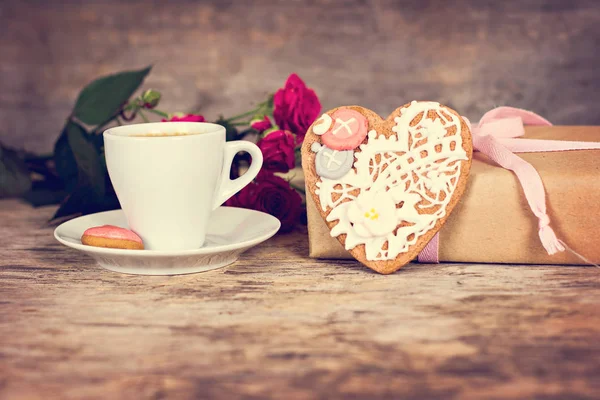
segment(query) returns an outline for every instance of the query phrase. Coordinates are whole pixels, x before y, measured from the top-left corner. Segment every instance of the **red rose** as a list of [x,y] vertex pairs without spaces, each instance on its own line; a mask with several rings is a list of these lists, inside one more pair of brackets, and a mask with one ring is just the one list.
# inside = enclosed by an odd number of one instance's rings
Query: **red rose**
[[292,230],[294,226],[298,221],[302,210],[302,200],[297,191],[290,187],[289,183],[283,179],[270,173],[260,173],[256,180],[244,188],[237,194],[226,202],[225,205],[229,206],[253,209],[267,213],[277,218],[281,223],[281,227],[280,232],[284,233]]
[[161,122],[205,122],[205,118],[201,115],[188,114],[182,115],[172,115],[170,119],[162,119]]
[[251,209],[255,209],[255,203],[254,205],[256,199],[254,195],[256,190],[256,182],[251,182],[237,193],[226,201],[223,205],[225,206]]
[[263,119],[256,119],[251,121],[250,123],[251,127],[261,133],[272,127],[272,123],[268,116],[265,115]]
[[279,130],[270,133],[257,143],[263,154],[263,168],[266,170],[276,172],[287,172],[295,166],[295,152],[294,154],[295,141],[294,137],[290,132]]
[[313,90],[306,87],[305,83],[295,74],[291,74],[288,78],[284,88],[278,90],[274,96],[274,111],[273,115],[276,123],[280,129],[288,130],[296,134],[298,143],[302,142],[307,131],[310,126],[318,117],[321,110],[321,105],[317,96]]

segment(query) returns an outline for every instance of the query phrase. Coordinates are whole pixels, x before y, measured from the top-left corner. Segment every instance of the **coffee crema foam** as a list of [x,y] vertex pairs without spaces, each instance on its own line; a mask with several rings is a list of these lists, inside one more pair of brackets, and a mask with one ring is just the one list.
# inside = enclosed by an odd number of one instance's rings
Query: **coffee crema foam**
[[181,136],[186,136],[197,135],[194,133],[149,133],[147,134],[142,134],[128,135],[131,137],[162,137]]

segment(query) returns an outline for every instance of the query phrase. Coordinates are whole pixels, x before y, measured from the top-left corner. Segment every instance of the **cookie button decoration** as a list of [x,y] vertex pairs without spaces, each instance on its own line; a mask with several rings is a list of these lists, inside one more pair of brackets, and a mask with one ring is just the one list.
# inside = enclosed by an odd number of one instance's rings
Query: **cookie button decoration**
[[338,179],[344,176],[352,167],[354,159],[354,152],[349,150],[343,151],[334,150],[324,146],[317,148],[317,146],[313,146],[313,150],[318,150],[316,155],[315,164],[317,174],[323,178],[332,179]]
[[352,150],[360,145],[367,135],[368,121],[362,114],[349,108],[340,108],[333,113],[331,117],[333,123],[328,131],[321,136],[323,143],[328,147],[334,150]]

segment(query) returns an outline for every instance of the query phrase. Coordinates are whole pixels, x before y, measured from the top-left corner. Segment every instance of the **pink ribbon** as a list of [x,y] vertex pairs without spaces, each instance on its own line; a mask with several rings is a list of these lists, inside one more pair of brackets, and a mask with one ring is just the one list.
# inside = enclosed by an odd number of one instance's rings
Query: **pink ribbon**
[[[600,143],[592,142],[545,140],[518,138],[524,135],[524,125],[551,126],[551,122],[532,112],[510,107],[499,107],[486,113],[477,125],[471,128],[474,150],[483,153],[491,160],[500,166],[513,172],[517,176],[531,210],[538,219],[538,233],[542,244],[549,255],[566,250],[562,242],[556,236],[550,225],[550,219],[547,214],[546,207],[545,190],[540,176],[533,166],[515,154],[527,152],[546,152],[580,150],[600,149]],[[418,256],[418,261],[425,263],[439,263],[439,234],[436,234]],[[471,127],[470,123],[464,116],[467,123]]]

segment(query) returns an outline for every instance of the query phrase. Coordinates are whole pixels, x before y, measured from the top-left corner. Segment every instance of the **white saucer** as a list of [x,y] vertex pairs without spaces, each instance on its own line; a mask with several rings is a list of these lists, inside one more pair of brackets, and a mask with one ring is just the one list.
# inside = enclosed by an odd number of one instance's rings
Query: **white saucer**
[[83,245],[80,239],[84,231],[90,227],[108,224],[128,228],[125,216],[121,210],[103,212],[80,217],[66,222],[57,227],[54,232],[55,238],[64,245],[82,251],[95,259],[100,266],[116,272],[145,275],[172,275],[202,272],[220,268],[235,262],[241,253],[273,236],[280,228],[280,221],[272,216],[258,211],[228,207],[220,207],[212,214],[208,225],[205,245],[201,248],[179,251],[133,250],[103,248]]

